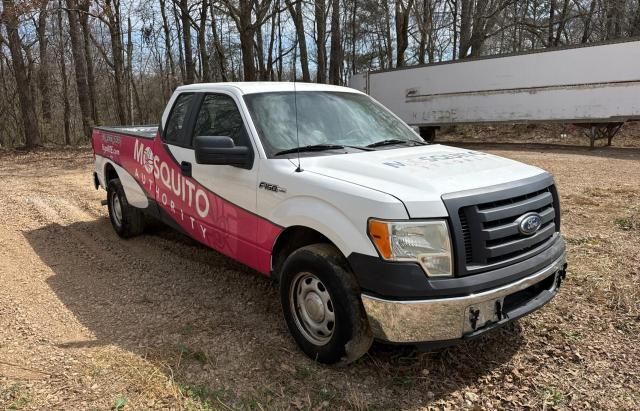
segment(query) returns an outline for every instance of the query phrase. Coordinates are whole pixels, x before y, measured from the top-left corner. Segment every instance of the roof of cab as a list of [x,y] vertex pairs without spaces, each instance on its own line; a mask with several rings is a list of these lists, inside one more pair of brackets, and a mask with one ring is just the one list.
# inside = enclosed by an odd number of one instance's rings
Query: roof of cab
[[[219,90],[222,88],[234,88],[238,90],[243,94],[248,94],[272,92],[294,91],[294,82],[225,82],[223,83],[203,83],[181,86],[176,89],[179,91],[186,91],[205,92],[215,89]],[[313,83],[295,82],[295,91],[324,91],[345,92],[363,94],[352,88],[330,85]]]

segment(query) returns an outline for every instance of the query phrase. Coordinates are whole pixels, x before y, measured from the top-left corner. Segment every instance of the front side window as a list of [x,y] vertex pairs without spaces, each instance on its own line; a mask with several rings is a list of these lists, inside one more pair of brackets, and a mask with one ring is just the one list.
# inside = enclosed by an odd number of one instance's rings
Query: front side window
[[165,140],[168,144],[185,145],[185,139],[189,137],[184,134],[186,133],[185,126],[185,120],[188,114],[189,108],[194,98],[194,94],[180,94],[176,100],[170,114],[165,127]]
[[305,91],[301,92],[277,92],[244,95],[245,100],[268,156],[272,157],[279,152],[296,148],[298,144],[302,146],[325,144],[333,144],[363,147],[385,140],[415,141],[420,139],[408,126],[368,96],[354,93],[340,92]]
[[193,137],[204,136],[224,136],[232,138],[236,145],[246,145],[246,141],[244,141],[244,128],[241,115],[234,101],[230,96],[217,94],[208,94],[204,98],[196,120]]

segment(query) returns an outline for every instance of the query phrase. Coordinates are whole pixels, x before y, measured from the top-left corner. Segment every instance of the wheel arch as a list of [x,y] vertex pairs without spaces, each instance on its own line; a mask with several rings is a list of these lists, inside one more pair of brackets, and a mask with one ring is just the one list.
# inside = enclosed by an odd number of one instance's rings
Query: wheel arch
[[95,171],[98,175],[98,179],[103,188],[106,190],[109,182],[114,179],[119,179],[121,182],[129,203],[132,206],[143,209],[149,207],[149,201],[142,182],[137,181],[135,177],[126,169],[108,158],[101,156],[96,156]]
[[308,245],[321,243],[326,244],[331,244],[346,258],[338,246],[325,235],[316,229],[301,225],[293,225],[284,229],[277,237],[272,250],[272,278],[279,283],[281,267],[288,256],[296,250]]
[[111,162],[106,162],[105,166],[104,167],[105,186],[105,188],[108,183],[111,180],[119,178],[117,171],[114,166]]

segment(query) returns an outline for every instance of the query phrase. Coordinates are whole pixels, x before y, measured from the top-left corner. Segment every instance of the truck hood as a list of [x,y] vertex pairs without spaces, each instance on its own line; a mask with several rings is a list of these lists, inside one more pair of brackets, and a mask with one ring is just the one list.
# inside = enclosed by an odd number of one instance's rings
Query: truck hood
[[341,155],[310,157],[303,159],[302,166],[304,170],[384,192],[397,198],[404,203],[410,218],[446,217],[447,212],[441,199],[442,195],[461,191],[486,187],[512,182],[545,173],[544,170],[512,160],[490,154],[464,149],[440,145],[423,146],[374,151]]

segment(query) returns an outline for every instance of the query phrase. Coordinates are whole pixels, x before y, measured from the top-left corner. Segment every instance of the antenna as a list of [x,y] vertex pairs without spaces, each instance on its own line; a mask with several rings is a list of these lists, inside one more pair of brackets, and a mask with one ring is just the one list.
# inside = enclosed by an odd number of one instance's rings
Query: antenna
[[296,127],[296,132],[297,154],[297,165],[296,172],[301,172],[304,170],[301,168],[300,155],[299,128],[298,121],[297,95],[296,79],[297,75],[297,69],[296,65],[297,57],[296,49],[294,49],[294,59],[293,63],[294,68],[293,73],[294,102],[295,119]]

